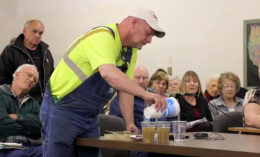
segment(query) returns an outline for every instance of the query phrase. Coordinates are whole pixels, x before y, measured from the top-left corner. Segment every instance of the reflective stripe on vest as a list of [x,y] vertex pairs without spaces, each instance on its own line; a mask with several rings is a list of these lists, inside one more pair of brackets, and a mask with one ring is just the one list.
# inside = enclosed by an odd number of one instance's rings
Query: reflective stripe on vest
[[110,33],[115,39],[115,36],[113,30],[110,28],[105,26],[101,26],[101,27],[105,27],[108,29],[101,29],[93,30],[93,31],[88,33],[77,40],[67,51],[63,58],[65,63],[66,63],[69,68],[70,66],[70,68],[81,81],[84,82],[88,77],[68,56],[73,49],[79,44],[81,40],[85,40],[88,37],[94,34],[95,33],[103,32],[107,32]]

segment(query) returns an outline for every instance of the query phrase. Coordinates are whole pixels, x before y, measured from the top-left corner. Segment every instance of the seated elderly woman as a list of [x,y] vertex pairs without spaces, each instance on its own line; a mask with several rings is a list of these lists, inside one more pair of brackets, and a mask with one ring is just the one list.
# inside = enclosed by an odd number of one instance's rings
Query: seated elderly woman
[[[148,87],[149,87],[148,91],[156,93],[163,97],[167,98],[168,97],[166,93],[166,90],[168,86],[168,75],[163,71],[159,70],[159,71],[157,70],[151,77],[149,81]],[[161,118],[157,120],[161,121],[170,121],[175,120],[178,118],[176,117],[169,117],[165,118]],[[152,121],[155,121],[156,119],[152,118],[148,120]]]
[[213,99],[217,98],[219,95],[219,91],[217,87],[218,86],[218,82],[219,76],[217,75],[211,75],[206,82],[206,89],[204,93],[204,95],[208,101],[208,102]]
[[[259,128],[260,130],[260,87],[257,87],[259,88],[249,90],[246,94],[244,99],[243,110],[243,116],[244,122],[246,126],[250,126],[252,127]],[[259,79],[260,77],[260,67],[259,69]]]
[[242,111],[243,101],[244,100],[240,98],[235,96],[235,95],[240,89],[240,81],[238,76],[232,72],[225,72],[220,75],[218,82],[218,90],[221,92],[220,97],[217,98],[210,101],[209,104],[209,108],[211,112],[213,120],[217,115],[222,114],[228,112],[238,111]]
[[149,91],[152,92],[156,93],[163,97],[167,97],[166,90],[168,87],[168,77],[166,73],[162,71],[158,71],[158,69],[151,77],[149,81],[148,88]]
[[188,124],[191,124],[196,121],[199,122],[198,124],[190,127],[188,125],[187,131],[212,131],[212,119],[210,111],[208,107],[208,103],[206,99],[205,99],[203,95],[200,81],[198,75],[193,71],[187,71],[183,76],[181,84],[181,90],[180,88],[181,93],[185,93],[185,94],[177,96],[178,102],[179,102],[181,111],[180,112],[180,119],[191,123]]
[[175,77],[170,77],[169,80],[167,92],[168,96],[174,93],[178,93],[180,91],[180,87],[181,81],[179,77],[177,76],[173,76]]

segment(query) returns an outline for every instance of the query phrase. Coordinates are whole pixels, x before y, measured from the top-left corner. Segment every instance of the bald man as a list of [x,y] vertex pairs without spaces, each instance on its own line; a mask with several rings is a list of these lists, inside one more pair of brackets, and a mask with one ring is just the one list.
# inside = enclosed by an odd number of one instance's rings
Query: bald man
[[[147,89],[149,78],[149,76],[147,68],[143,66],[137,66],[134,71],[134,82],[138,85],[145,90]],[[143,112],[145,105],[145,103],[143,99],[139,97],[134,97],[134,112],[133,110],[134,116],[134,122],[138,129],[141,130],[141,123],[139,122],[143,121]],[[123,117],[120,110],[118,100],[118,96],[116,96],[111,103],[109,115],[117,116],[119,117]]]

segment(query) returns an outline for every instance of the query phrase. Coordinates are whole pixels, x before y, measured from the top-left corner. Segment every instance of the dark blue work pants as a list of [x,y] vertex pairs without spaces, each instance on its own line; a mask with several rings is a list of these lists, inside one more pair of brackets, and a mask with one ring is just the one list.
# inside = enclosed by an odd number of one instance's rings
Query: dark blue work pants
[[72,92],[64,97],[59,102],[55,104],[52,98],[50,86],[47,87],[41,107],[40,117],[42,124],[43,153],[43,157],[90,157],[98,155],[99,149],[91,147],[80,147],[75,145],[76,138],[81,137],[100,137],[100,131],[99,122],[97,116],[99,112],[103,107],[112,97],[115,91],[115,90],[108,85],[101,77],[99,73],[96,73],[85,81],[77,88]]

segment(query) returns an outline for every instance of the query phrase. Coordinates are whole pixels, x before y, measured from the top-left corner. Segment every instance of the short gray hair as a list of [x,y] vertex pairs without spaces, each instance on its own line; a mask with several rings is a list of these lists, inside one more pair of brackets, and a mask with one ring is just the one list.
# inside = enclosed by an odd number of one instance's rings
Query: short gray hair
[[13,80],[16,76],[15,77],[15,73],[19,72],[23,72],[22,71],[25,67],[29,67],[34,68],[37,70],[37,67],[35,65],[29,64],[23,64],[19,66],[13,74]]
[[33,19],[26,21],[26,23],[24,24],[24,28],[28,28],[31,23],[34,22],[38,22],[44,27],[43,23],[39,20],[37,19]]

